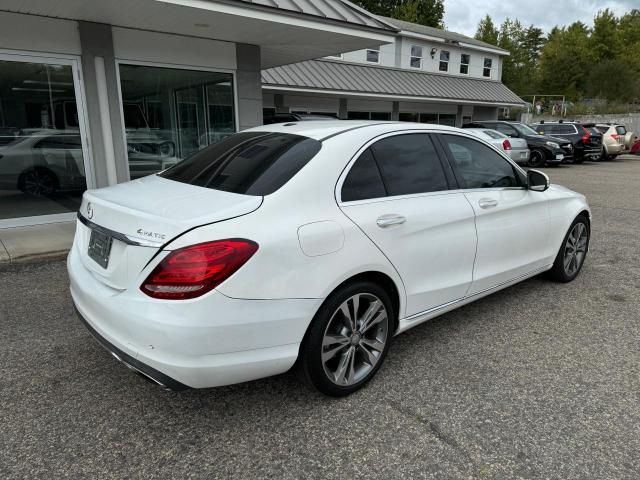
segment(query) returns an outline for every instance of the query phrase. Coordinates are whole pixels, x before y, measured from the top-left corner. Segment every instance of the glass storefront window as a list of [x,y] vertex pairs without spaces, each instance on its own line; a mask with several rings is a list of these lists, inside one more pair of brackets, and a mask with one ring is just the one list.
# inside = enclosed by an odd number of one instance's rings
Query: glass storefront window
[[77,211],[81,201],[81,196],[86,188],[86,176],[72,65],[66,65],[0,60],[0,221],[13,218],[65,213]]
[[440,125],[444,125],[454,127],[456,126],[456,120],[457,116],[454,114],[440,114],[439,117],[439,122],[438,122]]
[[138,65],[119,65],[130,177],[137,178],[163,170],[190,156],[206,146],[217,142],[236,132],[234,105],[233,77],[230,73],[209,72]]

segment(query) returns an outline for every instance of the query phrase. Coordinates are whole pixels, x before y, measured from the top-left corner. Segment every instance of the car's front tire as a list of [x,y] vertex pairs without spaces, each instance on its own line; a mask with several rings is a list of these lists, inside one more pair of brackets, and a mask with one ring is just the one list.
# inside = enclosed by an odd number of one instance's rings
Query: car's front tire
[[590,236],[590,226],[587,218],[583,213],[574,220],[565,236],[552,268],[549,275],[555,280],[563,283],[567,283],[575,279],[580,272],[585,261],[589,246]]
[[535,168],[544,166],[546,162],[546,157],[544,151],[539,149],[535,149],[530,152],[530,157],[526,166]]
[[393,305],[387,292],[377,284],[366,281],[358,281],[341,287],[330,295],[320,308],[314,318],[301,348],[300,366],[307,380],[322,393],[338,397],[345,396],[361,388],[373,377],[381,366],[388,351],[393,334],[394,316]]

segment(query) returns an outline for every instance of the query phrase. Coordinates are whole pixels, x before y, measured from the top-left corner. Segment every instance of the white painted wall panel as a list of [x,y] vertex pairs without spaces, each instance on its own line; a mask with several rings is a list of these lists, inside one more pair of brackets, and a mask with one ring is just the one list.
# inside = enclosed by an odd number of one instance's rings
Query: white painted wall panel
[[234,43],[146,31],[114,27],[113,32],[114,51],[115,57],[121,60],[139,61],[223,69],[236,70],[236,47]]
[[5,12],[0,12],[0,30],[1,34],[0,49],[25,50],[37,52],[79,55],[81,51],[78,23],[74,21]]

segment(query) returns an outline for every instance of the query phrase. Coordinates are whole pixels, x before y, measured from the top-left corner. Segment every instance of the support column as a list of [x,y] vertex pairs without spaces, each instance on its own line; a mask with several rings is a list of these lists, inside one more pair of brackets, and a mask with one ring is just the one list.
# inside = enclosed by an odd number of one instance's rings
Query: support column
[[394,121],[399,121],[399,102],[395,101],[392,104],[391,120]]
[[340,98],[339,101],[339,110],[338,115],[339,119],[343,119],[343,120],[348,118],[348,99],[346,98]]
[[126,144],[124,134],[124,128],[121,116],[119,92],[113,46],[111,25],[79,21],[79,30],[82,53],[81,58],[87,114],[90,133],[90,148],[93,160],[93,167],[97,187],[102,187],[129,180]]
[[289,113],[289,108],[285,105],[284,94],[277,93],[275,94],[274,95],[274,104],[276,111],[276,113]]
[[456,120],[456,127],[458,127],[458,128],[462,127],[463,117],[463,107],[462,105],[458,105],[457,109]]
[[239,121],[239,130],[243,130],[264,124],[263,123],[263,99],[262,95],[260,47],[246,44],[236,44],[236,51],[237,73],[236,75],[238,102],[237,106]]

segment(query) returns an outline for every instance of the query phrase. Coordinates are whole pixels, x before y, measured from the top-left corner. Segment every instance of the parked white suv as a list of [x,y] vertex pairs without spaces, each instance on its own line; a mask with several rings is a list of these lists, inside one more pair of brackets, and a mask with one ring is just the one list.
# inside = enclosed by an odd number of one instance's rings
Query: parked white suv
[[159,174],[84,194],[68,266],[72,299],[87,327],[116,358],[161,385],[172,389],[213,387],[251,380],[288,371],[297,361],[310,382],[327,395],[346,395],[366,384],[381,366],[394,336],[427,320],[547,270],[563,283],[573,280],[579,273],[588,251],[591,215],[584,196],[551,184],[544,173],[522,170],[505,153],[459,129],[424,124],[325,121],[267,125],[235,134]]

